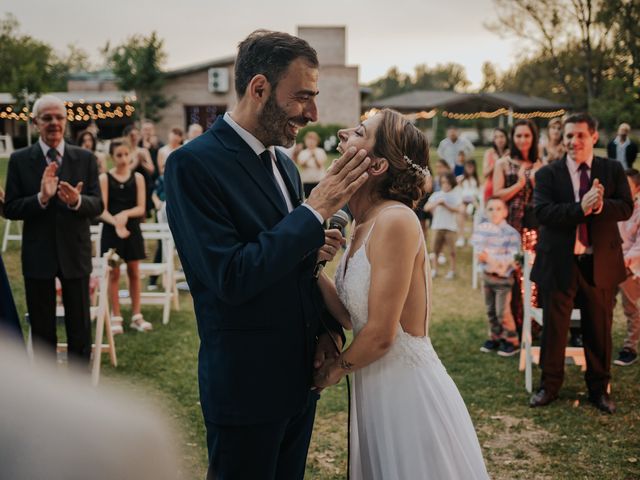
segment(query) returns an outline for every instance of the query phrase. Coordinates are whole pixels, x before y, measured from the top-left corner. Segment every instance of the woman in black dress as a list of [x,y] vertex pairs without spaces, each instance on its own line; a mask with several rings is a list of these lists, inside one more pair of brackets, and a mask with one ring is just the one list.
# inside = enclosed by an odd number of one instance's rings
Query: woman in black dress
[[[145,181],[143,175],[131,170],[131,149],[127,143],[115,141],[110,144],[110,151],[115,167],[108,172],[100,175],[100,184],[105,210],[101,217],[104,223],[101,241],[101,253],[113,248],[122,260],[126,261],[132,307],[131,328],[142,332],[152,330],[152,325],[143,318],[140,308],[140,291],[141,287],[139,267],[139,261],[145,258],[144,242],[140,227],[140,221],[145,215]],[[119,302],[119,288],[120,268],[113,268],[110,273],[109,292],[113,315],[111,319],[113,333],[122,333],[122,319]]]

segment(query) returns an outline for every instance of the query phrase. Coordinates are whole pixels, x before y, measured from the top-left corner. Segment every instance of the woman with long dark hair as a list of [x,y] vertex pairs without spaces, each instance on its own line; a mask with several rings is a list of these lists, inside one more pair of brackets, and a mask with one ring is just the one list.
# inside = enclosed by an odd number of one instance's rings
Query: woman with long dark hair
[[508,154],[508,132],[502,128],[496,127],[493,132],[493,139],[491,147],[484,153],[483,168],[483,175],[485,180],[484,189],[484,202],[485,204],[492,195],[493,197],[493,173],[497,160]]
[[[508,208],[507,222],[520,233],[522,241],[522,250],[530,252],[533,256],[537,237],[537,227],[533,207],[533,191],[535,183],[535,173],[542,165],[539,155],[538,146],[538,129],[532,121],[527,119],[522,119],[515,122],[510,134],[509,154],[496,162],[493,179],[493,193],[504,200]],[[519,331],[521,331],[523,316],[522,279],[522,269],[516,269],[514,285],[512,293],[512,311]],[[532,293],[532,302],[536,300],[535,289]]]

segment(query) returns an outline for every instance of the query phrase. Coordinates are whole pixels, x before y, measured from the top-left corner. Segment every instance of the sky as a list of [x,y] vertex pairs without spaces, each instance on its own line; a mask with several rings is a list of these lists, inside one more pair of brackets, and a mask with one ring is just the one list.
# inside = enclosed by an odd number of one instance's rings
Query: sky
[[20,31],[47,42],[60,52],[70,43],[86,49],[96,63],[100,58],[98,51],[108,41],[115,46],[134,34],[148,34],[155,30],[163,40],[168,57],[165,68],[169,69],[234,55],[239,41],[258,28],[284,31],[295,35],[298,25],[347,26],[347,65],[360,65],[360,82],[364,84],[381,76],[392,66],[398,66],[402,72],[411,73],[415,65],[425,63],[431,67],[439,63],[455,62],[463,65],[474,87],[478,87],[482,80],[481,67],[483,62],[489,60],[504,70],[516,60],[515,40],[502,38],[486,29],[484,24],[492,21],[495,11],[492,0],[314,0],[301,1],[279,0],[4,0],[0,2],[0,15],[9,12],[15,15],[20,23]]

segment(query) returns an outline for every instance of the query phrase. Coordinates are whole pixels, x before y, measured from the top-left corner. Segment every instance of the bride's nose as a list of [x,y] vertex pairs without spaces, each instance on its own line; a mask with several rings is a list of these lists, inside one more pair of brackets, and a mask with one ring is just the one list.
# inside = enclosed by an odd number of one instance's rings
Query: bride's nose
[[342,141],[346,141],[348,137],[347,131],[346,129],[342,129],[338,131],[338,138]]

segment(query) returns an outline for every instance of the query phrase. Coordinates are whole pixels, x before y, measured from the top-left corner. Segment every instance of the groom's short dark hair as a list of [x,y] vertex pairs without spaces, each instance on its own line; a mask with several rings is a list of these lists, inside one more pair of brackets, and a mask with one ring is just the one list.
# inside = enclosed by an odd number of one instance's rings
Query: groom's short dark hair
[[281,32],[276,32],[265,30],[256,30],[240,43],[235,65],[235,88],[238,96],[242,98],[246,91],[248,84],[255,75],[261,74],[265,76],[274,90],[282,76],[292,62],[301,57],[312,67],[317,68],[319,64],[316,51],[303,39]]

